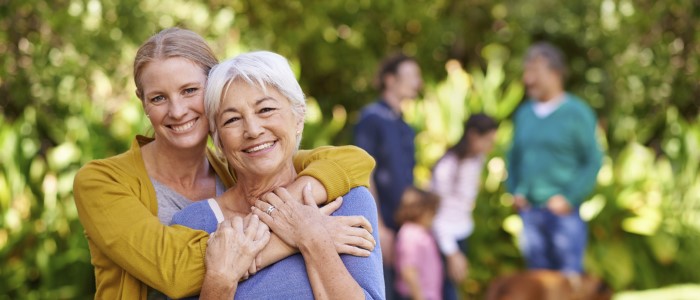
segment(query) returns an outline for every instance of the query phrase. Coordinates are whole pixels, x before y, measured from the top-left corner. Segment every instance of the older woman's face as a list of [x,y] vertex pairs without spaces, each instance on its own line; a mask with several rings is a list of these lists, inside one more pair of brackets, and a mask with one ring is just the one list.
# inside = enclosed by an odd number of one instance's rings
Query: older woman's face
[[229,163],[236,171],[260,176],[273,175],[283,170],[292,163],[292,156],[297,146],[297,133],[303,129],[303,119],[294,114],[289,100],[274,88],[268,86],[266,94],[256,86],[252,86],[242,80],[235,80],[229,86],[222,101],[216,121],[221,147]]

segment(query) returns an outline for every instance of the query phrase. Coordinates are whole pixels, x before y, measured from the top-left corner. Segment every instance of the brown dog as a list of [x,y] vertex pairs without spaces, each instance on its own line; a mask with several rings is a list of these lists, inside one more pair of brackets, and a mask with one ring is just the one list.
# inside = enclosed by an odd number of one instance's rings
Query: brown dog
[[588,275],[584,275],[574,280],[569,279],[562,273],[554,271],[544,270],[533,270],[506,276],[498,278],[492,282],[488,290],[486,300],[609,300],[612,296],[612,290],[599,278]]

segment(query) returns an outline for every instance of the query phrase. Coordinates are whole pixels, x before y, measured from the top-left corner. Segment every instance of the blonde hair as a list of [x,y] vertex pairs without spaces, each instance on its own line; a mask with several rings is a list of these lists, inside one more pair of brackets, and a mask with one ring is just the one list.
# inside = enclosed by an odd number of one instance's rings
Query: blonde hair
[[219,62],[210,47],[202,37],[196,33],[190,30],[175,27],[162,30],[150,38],[139,47],[134,62],[134,79],[136,87],[136,93],[139,98],[143,100],[143,90],[141,82],[141,74],[146,65],[152,61],[169,58],[181,57],[189,60],[201,67],[204,74],[208,75],[209,71]]

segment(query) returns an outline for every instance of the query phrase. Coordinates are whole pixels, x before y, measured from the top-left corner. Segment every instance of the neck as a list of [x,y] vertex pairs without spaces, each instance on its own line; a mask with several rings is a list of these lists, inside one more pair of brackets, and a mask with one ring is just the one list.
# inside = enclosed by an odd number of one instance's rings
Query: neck
[[564,92],[563,88],[559,87],[553,89],[553,90],[546,94],[541,97],[544,99],[539,99],[540,102],[545,103],[554,101],[558,100],[563,96]]
[[384,91],[382,94],[382,98],[397,115],[401,113],[401,102],[403,99],[399,96],[389,91]]
[[256,200],[267,193],[272,191],[276,188],[286,186],[293,182],[297,175],[291,160],[288,165],[284,166],[281,170],[269,173],[273,175],[264,175],[251,173],[244,170],[234,170],[238,177],[236,185],[224,194],[225,197],[219,203],[221,206],[233,211],[239,211],[243,210],[249,212],[251,207]]
[[169,184],[179,185],[185,187],[194,187],[198,178],[206,177],[210,171],[209,164],[206,155],[206,143],[191,149],[178,149],[162,143],[157,139],[141,148],[149,175],[154,177],[159,181]]

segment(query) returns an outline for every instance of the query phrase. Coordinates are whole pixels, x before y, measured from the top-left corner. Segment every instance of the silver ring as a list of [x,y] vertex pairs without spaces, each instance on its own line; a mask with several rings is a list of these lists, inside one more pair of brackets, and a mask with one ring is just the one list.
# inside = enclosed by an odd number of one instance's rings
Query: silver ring
[[273,205],[269,205],[271,206],[265,211],[268,215],[272,215],[270,214],[276,209]]

